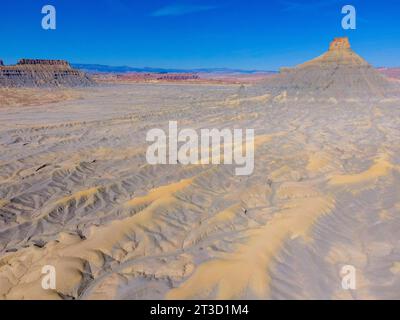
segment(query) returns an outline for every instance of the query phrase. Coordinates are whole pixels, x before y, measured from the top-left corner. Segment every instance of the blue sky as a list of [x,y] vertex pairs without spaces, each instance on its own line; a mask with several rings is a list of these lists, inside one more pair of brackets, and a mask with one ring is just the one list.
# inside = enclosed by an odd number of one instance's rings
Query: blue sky
[[[0,56],[6,63],[14,63],[19,57],[65,59],[75,63],[93,63],[117,65],[181,68],[216,67],[269,70],[276,70],[282,66],[292,66],[314,57],[324,52],[333,38],[339,36],[348,36],[354,49],[375,66],[400,66],[400,0],[369,1],[365,0],[200,0],[18,0],[1,0],[0,35],[1,39]],[[47,32],[41,28],[41,7],[47,4],[53,4],[57,10],[57,30]],[[341,26],[341,7],[346,4],[353,4],[357,10],[357,30],[343,30]]]

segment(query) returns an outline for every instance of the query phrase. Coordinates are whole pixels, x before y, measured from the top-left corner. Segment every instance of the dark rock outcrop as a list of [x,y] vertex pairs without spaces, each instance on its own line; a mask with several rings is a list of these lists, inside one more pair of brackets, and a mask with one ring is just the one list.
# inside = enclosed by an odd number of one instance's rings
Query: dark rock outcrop
[[50,65],[57,66],[70,67],[69,63],[67,61],[63,60],[55,60],[35,59],[21,59],[20,61],[19,59],[18,65]]
[[84,73],[73,69],[67,61],[61,60],[50,60],[28,59],[21,59],[16,65],[8,66],[0,65],[0,87],[69,87],[90,86],[96,83]]

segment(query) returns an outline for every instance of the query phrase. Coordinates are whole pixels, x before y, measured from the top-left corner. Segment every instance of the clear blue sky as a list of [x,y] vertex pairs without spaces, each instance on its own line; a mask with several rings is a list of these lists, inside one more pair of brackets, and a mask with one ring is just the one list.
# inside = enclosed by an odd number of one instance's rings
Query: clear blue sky
[[[182,68],[211,67],[275,70],[282,66],[295,65],[324,52],[332,38],[339,36],[348,36],[354,49],[375,66],[400,66],[400,0],[307,0],[112,0],[1,0],[0,15],[0,59],[13,64],[19,57],[65,59],[75,63],[93,63],[117,65]],[[47,4],[53,4],[57,10],[57,31],[46,31],[41,28],[41,7]],[[341,7],[346,4],[353,4],[357,10],[357,30],[342,30],[341,25]]]

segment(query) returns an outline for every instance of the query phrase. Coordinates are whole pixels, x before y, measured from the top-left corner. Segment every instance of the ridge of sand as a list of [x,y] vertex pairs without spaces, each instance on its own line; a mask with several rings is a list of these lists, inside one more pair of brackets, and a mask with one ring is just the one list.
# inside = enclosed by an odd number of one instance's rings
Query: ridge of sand
[[389,160],[389,156],[386,154],[384,154],[375,159],[373,164],[366,170],[362,172],[354,174],[335,175],[331,177],[329,182],[334,185],[355,184],[365,183],[370,182],[379,178],[386,176],[392,168],[395,168]]
[[183,299],[204,298],[214,291],[216,299],[237,299],[248,289],[256,297],[260,298],[268,295],[268,284],[270,280],[267,271],[286,239],[298,237],[306,238],[309,230],[320,216],[329,212],[333,205],[333,201],[327,197],[318,196],[308,199],[294,200],[288,204],[286,208],[275,214],[267,224],[254,230],[249,231],[243,244],[239,244],[233,253],[225,255],[217,260],[212,260],[200,265],[192,276],[178,288],[171,290],[167,295],[167,299]]

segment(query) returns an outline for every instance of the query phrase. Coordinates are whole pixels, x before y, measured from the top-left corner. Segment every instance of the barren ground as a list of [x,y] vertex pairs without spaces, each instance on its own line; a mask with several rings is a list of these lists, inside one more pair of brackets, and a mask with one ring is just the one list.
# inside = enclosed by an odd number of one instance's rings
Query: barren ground
[[[238,298],[279,299],[289,298],[342,299],[400,298],[400,100],[383,100],[372,103],[355,100],[345,102],[329,101],[325,103],[291,101],[284,98],[272,100],[268,95],[241,99],[239,86],[132,84],[65,92],[70,100],[24,96],[24,104],[0,100],[0,258],[0,299],[50,299],[71,298],[152,299]],[[254,128],[256,135],[255,171],[251,176],[234,176],[234,166],[226,165],[149,165],[146,161],[146,132],[153,128],[166,128],[170,120],[177,120],[180,128]],[[353,265],[357,271],[357,291],[342,290],[340,272],[343,265]],[[55,265],[57,272],[57,290],[43,290],[41,286],[43,265]]]

